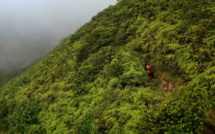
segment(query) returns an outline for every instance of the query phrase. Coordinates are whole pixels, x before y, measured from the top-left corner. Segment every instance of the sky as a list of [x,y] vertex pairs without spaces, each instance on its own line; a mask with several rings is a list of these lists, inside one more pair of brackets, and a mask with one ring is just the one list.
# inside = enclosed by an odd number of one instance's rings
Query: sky
[[64,38],[73,33],[80,27],[91,20],[91,18],[101,11],[108,7],[117,3],[117,0],[0,0],[0,72],[13,72],[14,70],[18,70],[30,65],[38,59],[44,56],[56,46]]

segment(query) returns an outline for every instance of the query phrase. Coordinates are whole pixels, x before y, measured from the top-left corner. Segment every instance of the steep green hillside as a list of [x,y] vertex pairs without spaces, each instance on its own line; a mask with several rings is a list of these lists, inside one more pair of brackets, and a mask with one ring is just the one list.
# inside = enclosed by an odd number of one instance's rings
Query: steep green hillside
[[[93,17],[91,21],[83,26],[74,34],[66,38],[50,53],[43,59],[35,65],[12,80],[0,89],[0,132],[10,133],[69,134],[100,134],[104,133],[111,134],[159,134],[166,133],[170,134],[193,133],[215,133],[215,15],[215,5],[214,0],[122,0],[115,6],[111,6]],[[156,79],[149,79],[144,66],[147,57],[156,68]]]
[[4,84],[8,82],[6,81],[9,81],[9,76],[5,75],[0,75],[0,87],[4,85]]

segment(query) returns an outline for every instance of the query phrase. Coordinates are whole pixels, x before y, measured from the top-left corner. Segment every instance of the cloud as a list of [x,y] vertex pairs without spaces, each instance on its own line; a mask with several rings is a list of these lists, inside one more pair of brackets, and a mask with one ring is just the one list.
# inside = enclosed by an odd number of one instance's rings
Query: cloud
[[91,1],[83,0],[22,0],[17,1],[13,0],[5,0],[0,2],[0,72],[11,72],[15,70],[24,68],[33,62],[37,59],[42,57],[55,47],[63,38],[73,33],[86,22],[90,21],[91,18],[99,12],[106,8],[111,4],[113,5],[117,2],[114,0],[107,0],[103,1],[99,0],[89,0]]

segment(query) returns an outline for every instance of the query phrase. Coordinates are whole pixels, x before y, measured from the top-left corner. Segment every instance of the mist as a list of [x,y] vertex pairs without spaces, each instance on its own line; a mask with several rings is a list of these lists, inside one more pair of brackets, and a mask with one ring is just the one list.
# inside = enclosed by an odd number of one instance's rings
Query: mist
[[22,69],[26,67],[35,62],[39,59],[43,57],[57,45],[64,38],[73,33],[80,27],[87,22],[94,16],[99,12],[111,5],[115,5],[117,1],[115,0],[16,0],[2,0],[0,3],[0,72],[9,73]]

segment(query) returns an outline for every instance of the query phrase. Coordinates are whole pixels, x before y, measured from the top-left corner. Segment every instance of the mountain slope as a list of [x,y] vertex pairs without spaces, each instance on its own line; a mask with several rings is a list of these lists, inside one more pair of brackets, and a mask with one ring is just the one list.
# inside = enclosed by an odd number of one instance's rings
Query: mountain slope
[[[98,14],[88,23],[83,26],[74,34],[66,38],[50,53],[43,59],[35,65],[12,80],[0,89],[0,128],[2,132],[17,133],[114,133],[201,133],[215,132],[214,128],[215,124],[214,120],[215,69],[215,8],[213,0],[197,0],[194,2],[190,0],[161,0],[157,1],[147,0],[123,0],[115,6],[111,6]],[[156,79],[150,80],[143,66],[146,59],[148,57],[156,68]]]
[[11,78],[12,76],[4,74],[0,72],[1,73],[0,78],[0,87],[7,83]]

